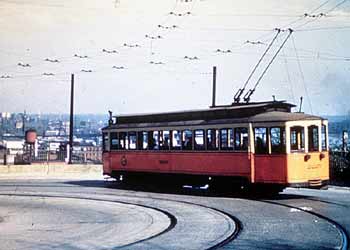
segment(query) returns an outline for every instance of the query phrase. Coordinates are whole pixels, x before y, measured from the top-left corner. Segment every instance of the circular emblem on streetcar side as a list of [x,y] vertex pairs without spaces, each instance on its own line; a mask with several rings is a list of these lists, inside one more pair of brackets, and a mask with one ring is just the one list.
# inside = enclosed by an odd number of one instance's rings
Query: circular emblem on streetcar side
[[126,166],[127,164],[127,160],[125,156],[123,155],[120,161],[120,162],[122,166]]

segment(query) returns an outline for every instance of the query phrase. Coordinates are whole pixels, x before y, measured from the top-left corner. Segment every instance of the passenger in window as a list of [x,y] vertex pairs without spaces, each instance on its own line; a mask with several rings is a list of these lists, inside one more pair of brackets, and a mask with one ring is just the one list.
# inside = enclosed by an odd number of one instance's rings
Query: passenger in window
[[265,150],[262,149],[264,149],[263,142],[262,138],[258,137],[256,139],[256,149],[257,153],[261,153]]
[[153,137],[149,137],[149,149],[153,150],[154,149],[155,149],[156,144],[154,138]]
[[188,136],[190,137],[186,137],[184,144],[184,149],[187,150],[191,150],[192,148],[192,136]]
[[178,150],[181,149],[181,132],[176,130],[175,130],[173,131],[172,132],[172,148],[170,149],[174,150]]
[[165,150],[169,150],[169,145],[168,138],[165,138],[163,144],[162,149]]
[[247,150],[248,148],[248,137],[243,137],[242,150]]
[[208,150],[217,150],[218,148],[218,130],[210,129],[208,129],[207,132],[207,146]]

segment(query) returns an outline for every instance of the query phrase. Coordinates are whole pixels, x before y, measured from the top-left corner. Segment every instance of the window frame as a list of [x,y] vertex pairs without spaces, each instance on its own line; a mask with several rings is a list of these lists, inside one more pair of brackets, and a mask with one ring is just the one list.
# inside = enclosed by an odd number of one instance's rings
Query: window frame
[[[179,151],[177,150],[182,150],[182,131],[178,129],[174,129],[176,130],[171,130],[171,141],[170,150],[174,150]],[[175,139],[174,133],[175,135],[175,131],[176,133],[179,137],[179,141],[177,140],[173,140]],[[181,142],[178,144],[180,145],[174,146],[174,143],[175,141],[177,142]]]
[[109,152],[110,150],[110,148],[106,146],[109,144],[109,132],[102,132],[102,151],[105,152]]
[[[269,128],[267,127],[262,127],[258,126],[260,127],[253,127],[254,145],[254,150],[255,154],[262,155],[270,154],[269,153]],[[256,130],[259,129],[265,129],[265,142],[263,138],[262,141],[264,146],[265,143],[265,146],[260,149],[258,149],[258,145],[257,138],[261,138],[257,136]],[[262,149],[264,150],[261,150]]]
[[[127,134],[128,142],[128,148],[126,149],[131,150],[137,150],[137,132],[133,131],[129,131]],[[135,147],[131,148],[131,137],[134,137],[135,141]]]
[[[128,147],[127,132],[121,131],[123,132],[118,132],[119,138],[119,147],[118,145],[119,150],[127,150]],[[123,146],[122,144],[123,142]]]
[[[229,151],[234,149],[234,145],[231,142],[231,138],[234,142],[233,129],[231,128],[222,128],[219,130],[220,140],[219,138],[220,144],[220,150]],[[223,139],[223,131],[225,131],[226,135],[226,139],[224,140]],[[226,145],[227,146],[223,145],[223,143],[225,141]],[[232,138],[230,136],[231,134]]]
[[[194,138],[194,150],[197,151],[201,151],[205,150],[205,129],[197,129],[193,130],[194,134],[193,132]],[[197,144],[196,140],[197,134],[197,132],[202,132],[202,140],[203,140],[202,144]]]
[[[319,138],[320,133],[319,130],[319,126],[315,125],[310,125],[307,127],[308,131],[308,152],[319,152],[320,143]],[[315,134],[315,130],[316,128],[316,132]]]
[[[249,129],[246,127],[234,127],[233,132],[233,145],[234,151],[236,151],[247,152],[249,147]],[[247,135],[246,137],[242,136],[242,135],[246,134]],[[245,142],[244,138],[246,138],[246,144],[245,146]],[[239,141],[239,147],[238,144],[235,142]],[[245,130],[245,132],[241,132],[244,130]],[[239,137],[236,136],[239,135]],[[239,140],[236,139],[239,138]]]
[[[110,151],[119,150],[119,133],[117,132],[110,132],[110,139],[109,143],[110,145],[109,144]],[[116,139],[117,140],[117,144],[113,144],[113,140]],[[114,138],[113,139],[113,135],[116,135],[116,137]]]
[[[218,151],[220,146],[219,139],[219,129],[213,128],[210,128],[206,129],[206,138],[207,150],[210,151]],[[209,143],[209,137],[211,138],[211,143]],[[208,131],[212,131],[215,133],[209,133]],[[214,142],[214,147],[212,147],[213,143],[212,142]],[[214,134],[214,138],[213,140],[212,136]]]
[[[160,130],[159,133],[159,150],[170,150],[170,145],[171,141],[170,136],[171,138],[171,131],[169,130]],[[166,135],[164,134],[167,134],[167,141],[166,139]]]
[[[306,152],[306,148],[305,127],[300,125],[294,125],[296,126],[291,126],[289,130],[290,136],[289,142],[287,142],[290,146],[290,150],[293,154],[294,151],[295,153],[300,152]],[[292,138],[293,140],[292,135],[293,135],[292,130],[295,128],[300,128],[302,133],[300,133],[300,148],[294,149],[293,150]],[[294,130],[296,131],[296,146],[299,147],[298,136],[299,138],[298,133],[299,133],[298,130]]]
[[[185,151],[189,151],[193,150],[194,146],[193,143],[194,145],[193,140],[194,142],[193,130],[189,129],[185,129],[181,130],[181,137],[182,135],[181,140],[182,150]],[[185,145],[186,141],[186,136],[187,136],[185,132],[188,131],[191,133],[191,137],[187,140],[187,145]]]
[[[321,151],[324,152],[328,150],[328,141],[327,126],[326,124],[321,124]],[[323,141],[324,143],[325,146],[323,146]],[[324,128],[324,133],[323,131]],[[323,137],[324,134],[324,139]]]
[[[273,126],[269,127],[269,138],[270,150],[270,154],[286,154],[287,150],[286,135],[286,127],[282,126]],[[281,149],[277,150],[274,150],[274,146],[272,142],[272,130],[274,129],[280,129],[280,137],[279,135],[280,142],[278,146]]]

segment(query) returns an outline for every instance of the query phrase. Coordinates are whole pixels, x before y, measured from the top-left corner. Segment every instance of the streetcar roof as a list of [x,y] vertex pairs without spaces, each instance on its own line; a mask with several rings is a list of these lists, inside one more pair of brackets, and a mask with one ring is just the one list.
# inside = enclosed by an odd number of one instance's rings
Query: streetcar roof
[[116,123],[111,124],[103,129],[114,128],[150,127],[167,126],[189,126],[232,123],[265,122],[281,122],[303,120],[323,120],[323,118],[302,113],[292,113],[291,110],[295,105],[282,101],[275,101],[271,102],[265,102],[242,104],[237,104],[212,107],[208,109],[170,112],[147,114],[121,115],[116,116]]
[[274,110],[275,111],[279,111],[290,112],[292,107],[295,107],[295,105],[288,103],[284,101],[275,101],[271,102],[262,102],[226,105],[211,107],[209,109],[195,110],[180,111],[159,113],[145,114],[120,115],[116,116],[117,124],[142,123],[167,122],[185,121],[196,120],[213,120],[217,119],[240,118],[250,117],[254,115]]
[[159,127],[165,127],[188,126],[216,125],[225,124],[231,124],[250,123],[273,122],[301,121],[302,120],[323,120],[323,118],[316,116],[306,114],[302,113],[295,113],[279,111],[269,111],[259,114],[253,115],[249,117],[231,118],[220,119],[204,120],[203,119],[199,120],[177,121],[163,122],[152,122],[130,123],[119,123],[111,125],[105,128],[116,128],[121,129],[136,128]]
[[272,112],[267,112],[255,115],[249,118],[249,122],[284,122],[291,121],[310,120],[325,120],[324,118],[317,116],[307,114],[298,112],[294,113],[290,112],[270,111]]

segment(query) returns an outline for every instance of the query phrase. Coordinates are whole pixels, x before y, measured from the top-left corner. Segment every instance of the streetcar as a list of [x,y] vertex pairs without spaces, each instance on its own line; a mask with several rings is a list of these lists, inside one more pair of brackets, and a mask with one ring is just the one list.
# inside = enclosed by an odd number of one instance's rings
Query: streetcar
[[103,143],[103,174],[117,179],[126,181],[132,177],[147,178],[152,176],[187,181],[204,180],[208,182],[209,186],[236,184],[242,187],[250,186],[263,187],[269,187],[279,191],[286,187],[296,187],[323,188],[327,186],[329,179],[328,121],[320,117],[304,113],[291,111],[295,105],[282,101],[274,101],[265,102],[237,103],[212,107],[205,109],[162,113],[114,116],[110,113],[109,125],[102,129]]

